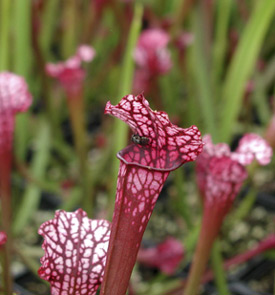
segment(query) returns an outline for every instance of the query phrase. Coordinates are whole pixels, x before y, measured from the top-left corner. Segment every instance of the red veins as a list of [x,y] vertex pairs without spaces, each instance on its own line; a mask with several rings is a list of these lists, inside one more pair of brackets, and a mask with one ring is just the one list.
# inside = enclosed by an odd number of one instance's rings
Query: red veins
[[229,208],[234,200],[240,189],[243,182],[247,178],[247,173],[244,167],[237,162],[232,160],[228,157],[224,157],[218,158],[214,157],[209,161],[207,170],[206,181],[206,185],[204,189],[203,195],[207,199],[206,203],[211,206],[214,204],[219,205],[219,207]]
[[[131,228],[132,232],[136,231],[135,234],[136,237],[143,234],[144,231],[149,220],[158,197],[169,172],[153,171],[139,167],[129,166],[122,162],[121,161],[117,184],[115,215],[118,213],[116,208],[119,208],[121,214],[123,209],[123,215],[126,216],[128,221],[126,226]],[[112,221],[116,221],[115,217]],[[123,218],[120,215],[119,218]]]
[[93,60],[95,56],[95,50],[91,47],[87,45],[82,45],[78,47],[76,54],[64,62],[60,62],[56,64],[50,63],[46,64],[46,71],[48,75],[54,78],[57,78],[62,85],[66,91],[74,91],[80,88],[85,76],[85,72],[81,65],[83,61],[84,62],[89,62]]
[[14,129],[14,115],[19,112],[23,112],[28,109],[32,102],[32,96],[28,90],[28,86],[23,78],[15,74],[8,72],[2,72],[0,75],[0,152],[2,152],[4,147],[11,147],[12,136]]
[[168,275],[174,274],[176,270],[183,258],[184,254],[184,250],[181,242],[172,237],[170,237],[155,247],[145,248],[140,249],[138,254],[138,258],[139,263],[146,265],[150,267],[155,267],[160,269],[160,270]]
[[105,114],[110,114],[122,120],[128,124],[132,130],[134,134],[148,139],[148,144],[141,144],[133,143],[118,153],[118,158],[127,164],[135,165],[151,169],[163,171],[170,171],[174,170],[183,164],[190,161],[194,161],[201,152],[203,144],[200,137],[200,132],[196,126],[192,126],[188,128],[184,129],[172,124],[165,112],[157,111],[153,111],[150,107],[148,102],[142,94],[137,96],[129,95],[122,98],[119,104],[115,106],[108,102],[105,109]]
[[42,247],[45,251],[45,255],[41,259],[42,265],[38,271],[40,277],[50,282],[52,295],[73,295],[77,294],[94,295],[102,280],[106,259],[106,252],[108,247],[110,232],[110,223],[105,220],[90,220],[82,209],[78,209],[76,212],[69,213],[62,210],[56,211],[54,219],[48,221],[42,224],[38,233],[44,237],[44,241]]

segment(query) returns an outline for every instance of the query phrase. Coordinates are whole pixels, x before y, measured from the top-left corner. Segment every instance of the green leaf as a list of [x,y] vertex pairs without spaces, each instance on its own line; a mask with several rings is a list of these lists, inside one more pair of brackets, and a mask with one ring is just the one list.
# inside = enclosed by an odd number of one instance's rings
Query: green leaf
[[257,1],[249,21],[242,35],[229,69],[226,78],[222,93],[222,97],[224,103],[222,111],[220,140],[228,142],[234,130],[234,126],[237,120],[238,115],[242,105],[242,100],[246,83],[252,73],[267,31],[272,20],[275,9],[275,0],[266,0],[264,1]]
[[[31,164],[31,174],[35,175],[37,179],[43,179],[46,169],[48,161],[50,154],[50,131],[48,123],[42,119],[41,124],[37,130],[38,132],[37,137],[35,142],[36,146],[35,154],[33,160]],[[37,209],[39,204],[41,191],[37,185],[33,183],[29,183],[24,193],[21,205],[15,217],[13,225],[13,233],[18,234],[25,227],[31,217]]]

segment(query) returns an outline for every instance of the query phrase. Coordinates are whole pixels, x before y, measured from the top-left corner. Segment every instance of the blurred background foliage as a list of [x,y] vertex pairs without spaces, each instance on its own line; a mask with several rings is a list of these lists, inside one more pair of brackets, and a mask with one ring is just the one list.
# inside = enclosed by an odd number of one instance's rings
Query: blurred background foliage
[[[275,49],[275,0],[207,0],[203,1],[191,0],[148,1],[112,0],[24,0],[20,1],[0,0],[0,70],[13,72],[25,77],[34,99],[31,111],[17,117],[14,148],[14,172],[12,177],[14,218],[13,228],[20,245],[17,250],[26,265],[35,272],[38,264],[36,259],[40,254],[36,232],[38,225],[51,216],[56,208],[72,210],[81,205],[93,217],[111,216],[114,201],[118,162],[114,154],[129,141],[130,133],[126,126],[103,115],[107,99],[115,104],[125,95],[133,92],[132,88],[135,68],[133,51],[140,32],[148,28],[161,28],[170,35],[169,47],[173,65],[169,73],[159,76],[151,91],[145,94],[152,108],[165,110],[173,122],[182,127],[197,125],[203,134],[210,133],[215,142],[226,142],[232,144],[244,133],[253,132],[264,135],[274,113]],[[80,44],[89,44],[96,49],[96,58],[85,66],[85,106],[83,115],[85,119],[88,169],[85,180],[78,166],[79,156],[75,150],[65,93],[58,83],[45,74],[45,63],[62,61],[73,55]],[[153,218],[151,230],[157,234],[156,224],[170,224],[172,234],[184,234],[183,240],[187,252],[192,253],[198,229],[190,232],[198,222],[200,211],[194,182],[192,164],[176,172],[172,175],[166,194],[170,196],[170,216],[161,221],[163,207]],[[269,169],[250,169],[249,192],[232,213],[233,218],[224,229],[227,233],[251,213],[259,189],[274,190],[265,185],[274,182],[274,160]],[[261,238],[274,227],[271,216],[262,216],[267,218]],[[192,42],[179,45],[180,35],[190,35]],[[83,182],[89,182],[89,194],[83,197],[82,192]],[[148,232],[146,236],[151,238],[155,235]],[[41,209],[50,209],[47,214]]]

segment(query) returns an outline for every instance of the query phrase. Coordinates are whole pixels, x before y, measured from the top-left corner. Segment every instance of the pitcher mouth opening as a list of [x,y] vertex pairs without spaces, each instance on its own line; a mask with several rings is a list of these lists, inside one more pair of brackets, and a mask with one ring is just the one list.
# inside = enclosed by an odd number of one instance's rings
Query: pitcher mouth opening
[[146,169],[156,171],[165,172],[169,172],[174,170],[178,168],[187,161],[179,157],[170,161],[168,157],[168,153],[166,153],[166,157],[159,155],[159,151],[157,149],[150,146],[149,147],[145,146],[140,146],[135,144],[131,144],[117,153],[117,158],[122,161],[127,165],[137,166]]

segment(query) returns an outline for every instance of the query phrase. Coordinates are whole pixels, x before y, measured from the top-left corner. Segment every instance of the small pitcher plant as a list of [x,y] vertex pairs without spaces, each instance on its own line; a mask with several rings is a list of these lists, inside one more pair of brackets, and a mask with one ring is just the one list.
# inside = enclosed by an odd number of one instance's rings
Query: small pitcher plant
[[86,45],[79,46],[75,55],[71,57],[67,60],[56,64],[52,63],[48,63],[46,66],[46,73],[51,77],[57,79],[64,90],[66,95],[66,100],[69,111],[70,120],[73,133],[75,147],[79,162],[79,170],[81,175],[82,193],[82,199],[90,201],[90,205],[83,204],[88,211],[89,208],[89,214],[92,214],[92,204],[93,202],[90,195],[90,191],[88,183],[87,152],[87,142],[85,126],[85,117],[84,110],[85,112],[84,95],[84,83],[86,72],[82,66],[82,62],[91,62],[94,58],[96,54],[94,49],[90,46]]
[[205,269],[213,243],[217,236],[221,227],[223,220],[231,208],[234,200],[239,192],[244,181],[247,177],[247,173],[245,166],[250,165],[255,158],[260,165],[266,165],[270,162],[272,154],[272,150],[266,141],[256,134],[249,133],[245,135],[240,141],[238,147],[235,152],[231,152],[229,146],[223,143],[215,145],[212,143],[211,136],[207,135],[202,138],[205,144],[204,150],[198,158],[196,168],[198,185],[203,202],[203,214],[200,234],[193,262],[184,292],[184,294],[193,295],[197,294],[201,277]]
[[[11,222],[12,218],[11,199],[11,184],[10,180],[11,176],[12,162],[13,137],[15,125],[15,115],[20,112],[26,112],[32,102],[32,97],[28,89],[28,86],[23,78],[15,74],[8,72],[2,72],[0,75],[0,164],[0,196],[2,211],[2,219],[1,221],[4,232],[1,240],[5,242],[3,246],[4,248],[3,266],[4,271],[3,282],[4,289],[7,295],[12,295],[12,283],[10,271],[11,255]],[[3,238],[4,233],[6,235],[6,239]]]

